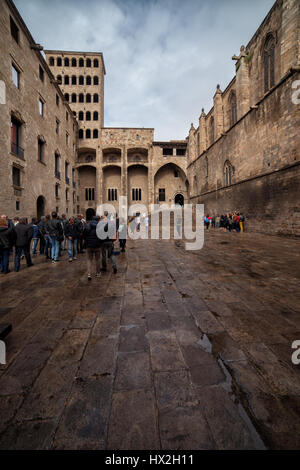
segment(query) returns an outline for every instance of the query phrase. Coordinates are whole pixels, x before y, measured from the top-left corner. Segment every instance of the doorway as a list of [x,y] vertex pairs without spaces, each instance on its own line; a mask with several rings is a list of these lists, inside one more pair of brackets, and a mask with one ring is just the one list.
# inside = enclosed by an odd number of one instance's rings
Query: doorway
[[174,201],[176,205],[178,205],[183,206],[184,204],[184,196],[181,194],[177,194],[175,197]]
[[37,218],[39,221],[44,214],[45,216],[45,198],[43,196],[39,196],[37,199]]

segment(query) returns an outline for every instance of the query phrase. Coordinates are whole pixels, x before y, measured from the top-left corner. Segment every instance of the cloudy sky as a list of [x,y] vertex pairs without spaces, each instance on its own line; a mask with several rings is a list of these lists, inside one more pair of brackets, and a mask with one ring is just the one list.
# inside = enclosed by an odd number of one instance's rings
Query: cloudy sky
[[212,99],[218,82],[223,90],[234,75],[234,62],[231,57],[239,52],[241,44],[246,45],[272,6],[275,0],[49,0],[15,0],[16,5],[36,42],[41,43],[45,49],[53,49],[87,51],[99,51],[103,53],[107,74],[105,78],[105,126],[128,127],[155,127],[155,140],[185,139],[192,121],[197,128],[202,106],[207,113],[213,104]]

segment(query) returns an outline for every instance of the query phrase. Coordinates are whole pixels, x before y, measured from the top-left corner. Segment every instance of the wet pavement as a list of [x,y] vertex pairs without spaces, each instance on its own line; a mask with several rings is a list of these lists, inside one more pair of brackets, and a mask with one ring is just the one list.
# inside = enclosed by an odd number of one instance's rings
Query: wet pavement
[[0,277],[1,300],[0,323],[12,323],[14,329],[6,339],[7,364],[0,366],[0,449],[170,449],[291,449],[300,447],[300,366],[292,363],[292,342],[300,339],[300,294],[299,290],[300,260],[299,240],[245,233],[241,234],[217,232],[205,233],[205,245],[201,251],[185,252],[183,241],[129,241],[127,253],[117,257],[118,273],[104,272],[100,279],[87,280],[84,254],[78,255],[78,260],[69,263],[65,254],[56,266],[37,256],[33,261],[36,265],[28,270],[24,265],[20,272]]

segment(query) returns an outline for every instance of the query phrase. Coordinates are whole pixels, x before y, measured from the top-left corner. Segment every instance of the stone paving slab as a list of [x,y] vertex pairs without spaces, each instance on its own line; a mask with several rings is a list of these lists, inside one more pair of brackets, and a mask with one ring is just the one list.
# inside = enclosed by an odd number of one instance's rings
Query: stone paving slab
[[300,314],[298,288],[300,275],[299,258],[299,241],[246,233],[238,235],[213,231],[205,235],[204,249],[196,252],[186,252],[182,241],[128,241],[127,252],[117,257],[118,271],[116,276],[110,270],[89,282],[86,275],[85,255],[79,255],[76,262],[69,264],[65,253],[58,265],[53,265],[37,255],[34,260],[35,266],[28,270],[23,262],[19,273],[0,275],[1,300],[0,319],[12,323],[14,331],[6,338],[7,365],[0,365],[0,449],[171,449],[251,449],[256,448],[295,449],[300,447],[300,366],[291,364],[292,342],[300,337]]

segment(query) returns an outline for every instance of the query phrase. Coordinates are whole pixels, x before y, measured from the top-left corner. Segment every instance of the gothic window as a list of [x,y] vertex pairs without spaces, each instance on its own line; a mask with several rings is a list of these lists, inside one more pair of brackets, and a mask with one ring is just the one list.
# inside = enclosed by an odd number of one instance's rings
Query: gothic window
[[224,186],[230,186],[232,183],[232,176],[233,178],[234,169],[232,165],[229,160],[227,160],[224,165]]
[[275,57],[275,40],[273,34],[269,33],[267,36],[264,46],[264,91],[266,92],[275,85],[275,81],[274,75]]
[[230,127],[234,125],[236,123],[237,119],[237,106],[236,95],[234,91],[233,90],[230,94],[229,101],[230,122]]

